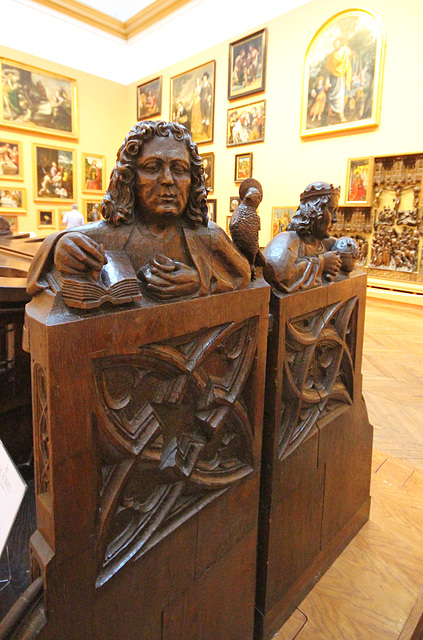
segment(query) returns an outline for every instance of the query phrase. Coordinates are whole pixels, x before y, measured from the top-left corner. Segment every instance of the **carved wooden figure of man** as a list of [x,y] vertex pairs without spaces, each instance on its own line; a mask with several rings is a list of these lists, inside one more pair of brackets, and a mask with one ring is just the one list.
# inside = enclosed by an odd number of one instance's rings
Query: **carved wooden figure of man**
[[336,238],[330,237],[329,228],[331,224],[336,222],[340,189],[326,182],[316,182],[307,186],[300,198],[300,204],[286,232],[281,233],[271,240],[263,252],[267,262],[263,274],[267,281],[278,290],[289,293],[310,288],[321,284],[323,276],[329,279],[336,277],[342,265],[341,258],[332,249]]
[[238,251],[223,231],[214,223],[208,220],[203,166],[195,144],[184,127],[173,123],[145,121],[136,124],[127,136],[118,152],[117,160],[101,209],[105,221],[93,223],[67,233],[52,234],[43,244],[32,265],[28,279],[28,293],[35,294],[49,287],[45,277],[54,265],[61,274],[87,274],[98,275],[106,261],[104,250],[124,251],[128,256],[141,284],[144,296],[163,301],[224,292],[246,287],[250,279],[250,269],[247,261]]

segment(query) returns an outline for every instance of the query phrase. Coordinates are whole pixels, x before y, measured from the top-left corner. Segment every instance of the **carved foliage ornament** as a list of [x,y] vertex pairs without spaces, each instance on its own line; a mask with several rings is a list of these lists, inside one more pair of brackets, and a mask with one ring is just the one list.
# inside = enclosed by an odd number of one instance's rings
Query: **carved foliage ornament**
[[175,528],[235,482],[253,472],[253,434],[242,392],[256,354],[258,318],[252,318],[239,324],[229,323],[177,340],[142,347],[138,354],[98,359],[93,363],[98,407],[94,422],[97,426],[103,460],[101,497],[98,518],[98,535],[99,573],[96,586],[101,586],[129,560],[135,560]]
[[306,437],[318,420],[328,413],[343,406],[353,404],[353,379],[355,356],[355,340],[357,316],[357,298],[353,298],[344,303],[340,302],[306,315],[289,320],[286,326],[286,352],[283,379],[283,397],[279,438],[279,459],[289,455]]
[[35,460],[37,461],[36,474],[36,488],[37,494],[48,493],[50,490],[50,461],[49,446],[48,423],[48,408],[46,378],[44,368],[39,364],[35,364],[33,371],[33,395],[34,417],[34,434]]

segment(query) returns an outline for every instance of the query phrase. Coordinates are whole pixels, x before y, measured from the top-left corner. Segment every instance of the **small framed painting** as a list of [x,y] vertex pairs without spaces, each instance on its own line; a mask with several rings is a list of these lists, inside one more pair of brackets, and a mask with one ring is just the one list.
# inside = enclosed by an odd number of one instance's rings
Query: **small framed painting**
[[0,139],[0,180],[23,180],[23,167],[22,142],[14,142],[2,139]]
[[246,179],[252,177],[252,169],[253,155],[251,151],[250,153],[240,154],[235,155],[235,171],[234,182],[241,182]]
[[83,205],[83,214],[85,218],[88,223],[98,221],[102,219],[100,211],[101,201],[84,200]]
[[137,120],[144,120],[161,114],[162,96],[162,76],[159,77],[137,86]]
[[348,159],[345,204],[355,204],[360,203],[366,205],[370,204],[372,192],[373,166],[373,157],[365,157],[363,158],[352,158]]
[[205,177],[205,185],[209,193],[214,191],[214,176],[215,160],[215,156],[213,152],[208,153],[200,154],[203,161],[203,166]]
[[226,218],[226,232],[230,237],[230,232],[229,227],[230,221],[232,217],[232,215],[227,215]]
[[228,100],[231,100],[265,90],[266,66],[267,32],[267,28],[229,44],[228,92]]
[[297,207],[291,206],[285,207],[272,207],[272,238],[282,232],[287,231],[287,226],[292,219],[295,214]]
[[214,197],[213,199],[208,199],[206,202],[208,209],[208,213],[209,219],[213,221],[213,222],[217,222],[217,201]]
[[20,188],[0,188],[0,215],[7,211],[18,214],[26,213],[26,189]]
[[83,184],[82,188],[83,192],[95,191],[100,193],[105,191],[105,157],[100,155],[88,154],[82,153],[83,169]]
[[9,223],[11,231],[16,232],[18,231],[18,216],[16,215],[5,215],[1,212],[0,211],[0,215]]
[[55,209],[47,208],[37,209],[37,228],[42,229],[46,228],[51,229],[55,229]]
[[232,213],[240,204],[241,200],[239,196],[234,196],[229,198],[229,209]]
[[266,99],[261,101],[246,105],[242,105],[229,109],[227,113],[227,131],[226,146],[235,146],[260,142],[264,142],[265,125]]
[[74,151],[70,149],[65,149],[53,147],[48,147],[34,144],[34,164],[36,171],[35,176],[35,195],[34,200],[39,201],[63,200],[70,201],[74,200],[75,187],[74,184]]

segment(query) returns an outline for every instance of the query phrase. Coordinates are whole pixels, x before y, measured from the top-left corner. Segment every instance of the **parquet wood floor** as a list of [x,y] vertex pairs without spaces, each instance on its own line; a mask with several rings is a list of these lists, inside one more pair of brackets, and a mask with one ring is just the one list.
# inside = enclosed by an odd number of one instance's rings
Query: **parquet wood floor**
[[380,640],[423,640],[423,481],[423,309],[377,300],[368,300],[367,306],[363,366],[363,387],[370,419],[375,428],[370,520],[320,580],[273,640]]

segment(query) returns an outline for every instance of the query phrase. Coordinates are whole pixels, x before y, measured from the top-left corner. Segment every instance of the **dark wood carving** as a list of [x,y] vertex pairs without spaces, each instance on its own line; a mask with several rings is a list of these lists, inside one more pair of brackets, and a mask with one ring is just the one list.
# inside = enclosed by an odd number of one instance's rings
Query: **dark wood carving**
[[271,298],[271,312],[274,318],[274,327],[269,335],[268,348],[260,508],[255,639],[271,639],[319,578],[368,519],[370,502],[369,493],[372,443],[372,431],[362,397],[361,366],[366,290],[366,275],[355,271],[348,278],[289,295],[273,292]]
[[33,370],[33,412],[34,434],[34,455],[36,462],[35,477],[36,475],[36,493],[41,494],[49,494],[50,486],[50,463],[49,440],[49,425],[47,390],[47,384],[45,371],[41,365],[35,364]]

